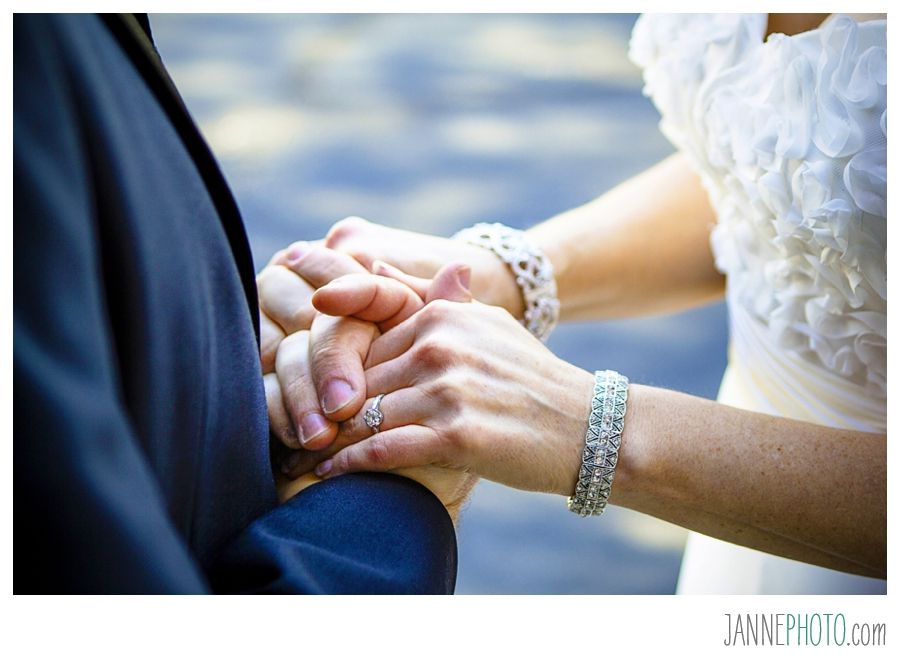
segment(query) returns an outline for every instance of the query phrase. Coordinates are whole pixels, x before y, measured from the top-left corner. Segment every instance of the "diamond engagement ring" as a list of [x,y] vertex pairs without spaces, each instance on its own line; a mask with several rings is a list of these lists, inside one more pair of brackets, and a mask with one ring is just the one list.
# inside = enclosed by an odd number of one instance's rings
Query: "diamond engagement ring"
[[364,412],[364,420],[366,424],[374,433],[378,433],[380,425],[384,421],[384,416],[379,407],[384,394],[379,394],[374,399],[371,406]]

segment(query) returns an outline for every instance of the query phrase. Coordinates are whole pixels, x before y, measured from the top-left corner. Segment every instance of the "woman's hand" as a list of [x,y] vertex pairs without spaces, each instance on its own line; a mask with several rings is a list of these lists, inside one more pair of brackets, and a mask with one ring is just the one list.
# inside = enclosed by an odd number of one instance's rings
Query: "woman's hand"
[[377,259],[415,277],[430,279],[445,265],[452,262],[467,263],[471,269],[471,290],[474,298],[487,304],[503,307],[517,318],[523,317],[524,307],[521,292],[509,267],[491,251],[456,240],[386,227],[357,217],[348,217],[332,226],[325,239],[325,246],[351,256],[369,270]]
[[[325,241],[297,242],[276,253],[257,278],[260,307],[261,366],[265,378],[271,428],[279,440],[288,447],[316,450],[329,447],[337,432],[337,423],[358,412],[365,399],[365,384],[362,369],[362,361],[374,336],[372,325],[352,318],[332,319],[317,318],[310,300],[316,289],[343,275],[367,272],[380,256],[409,265],[428,279],[405,274],[386,264],[381,264],[377,272],[393,277],[418,291],[417,301],[421,305],[433,277],[444,266],[459,261],[458,256],[477,267],[472,279],[486,298],[509,297],[508,307],[521,315],[521,296],[508,267],[490,251],[451,240],[382,227],[357,218],[349,218],[336,224]],[[396,318],[405,318],[413,310],[406,310]]]
[[[475,302],[461,303],[436,300],[374,342],[368,354],[366,376],[369,398],[384,392],[380,407],[385,419],[374,436],[363,420],[364,410],[342,424],[336,441],[337,453],[318,464],[315,473],[326,478],[354,471],[381,471],[418,466],[434,466],[466,471],[517,488],[570,495],[574,490],[590,408],[593,375],[557,358],[504,310]],[[327,314],[347,313],[332,297],[330,284],[317,291],[313,301],[317,309]]]
[[[829,568],[878,577],[884,577],[886,528],[886,436],[832,428],[737,409],[680,393],[632,384],[610,502],[734,543]],[[319,463],[314,472],[325,479],[348,472],[394,470],[418,465],[460,470],[517,488],[571,495],[580,468],[594,376],[555,357],[505,311],[478,303],[455,303],[438,300],[374,341],[368,355],[366,375],[369,399],[384,392],[380,407],[384,417],[378,433],[372,434],[360,413],[341,424],[334,448],[339,451]],[[325,286],[314,295],[314,306],[325,313],[344,313]],[[841,483],[841,506],[835,505],[835,483]]]
[[[339,278],[328,288],[325,298],[346,312],[348,316],[317,315],[310,331],[296,332],[281,342],[276,360],[276,373],[264,376],[272,431],[289,447],[299,447],[293,432],[290,410],[314,408],[318,405],[314,397],[309,400],[308,393],[314,393],[333,378],[336,369],[344,373],[349,380],[361,380],[360,391],[365,392],[363,365],[372,339],[407,319],[429,301],[439,298],[461,301],[472,299],[468,289],[469,268],[461,264],[449,264],[440,270],[433,280],[424,280],[405,275],[384,264],[376,265],[376,270],[395,277],[354,274]],[[308,471],[320,460],[333,454],[343,445],[330,446],[334,435],[330,433],[317,434],[312,440],[301,430],[303,448],[290,454],[277,477],[280,499],[285,500],[319,480]],[[478,478],[463,471],[426,466],[396,472],[420,482],[437,495],[454,519]],[[361,401],[340,418],[345,419],[360,410],[365,394]],[[315,413],[307,413],[301,418],[306,425]]]

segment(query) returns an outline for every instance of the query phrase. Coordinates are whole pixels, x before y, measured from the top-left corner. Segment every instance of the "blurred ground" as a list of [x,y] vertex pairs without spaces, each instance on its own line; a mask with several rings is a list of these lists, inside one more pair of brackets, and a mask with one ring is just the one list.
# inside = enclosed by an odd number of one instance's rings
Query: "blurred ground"
[[[444,235],[477,221],[498,220],[521,228],[588,200],[672,152],[656,128],[658,115],[641,93],[640,72],[627,60],[627,42],[635,15],[152,15],[151,23],[161,55],[220,162],[242,208],[258,270],[275,250],[296,239],[321,237],[335,220],[355,214],[386,224]],[[582,520],[567,512],[563,499],[481,483],[460,522],[458,593],[672,593],[685,537],[682,529],[615,507],[598,520]],[[724,367],[727,335],[724,306],[718,305],[679,315],[622,322],[577,324],[557,329],[548,345],[558,354],[587,369],[614,368],[635,380],[713,398]]]

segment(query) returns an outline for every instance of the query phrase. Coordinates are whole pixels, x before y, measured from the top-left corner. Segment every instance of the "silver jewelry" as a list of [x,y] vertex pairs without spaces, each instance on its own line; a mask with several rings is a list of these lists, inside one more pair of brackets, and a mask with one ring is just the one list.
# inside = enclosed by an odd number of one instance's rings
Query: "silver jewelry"
[[595,381],[582,461],[574,493],[567,501],[569,510],[581,516],[599,515],[604,512],[608,502],[615,472],[625,415],[628,389],[628,379],[614,371],[595,371]]
[[378,394],[374,399],[370,407],[364,412],[364,420],[366,424],[374,433],[378,433],[380,429],[380,425],[384,420],[383,412],[379,408],[381,401],[385,395],[383,394]]
[[452,238],[491,250],[510,267],[521,291],[525,306],[523,325],[539,339],[544,342],[559,320],[560,308],[553,268],[549,259],[526,236],[524,232],[498,223],[479,223],[473,226],[457,232]]

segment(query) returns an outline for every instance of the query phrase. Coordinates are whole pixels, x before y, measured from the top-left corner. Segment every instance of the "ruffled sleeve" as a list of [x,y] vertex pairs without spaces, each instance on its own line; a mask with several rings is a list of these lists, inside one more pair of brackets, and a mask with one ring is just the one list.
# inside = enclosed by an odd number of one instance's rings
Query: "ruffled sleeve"
[[847,16],[835,16],[818,29],[792,36],[773,34],[766,41],[766,15],[708,14],[704,15],[645,15],[636,22],[630,45],[630,58],[643,68],[644,90],[661,113],[660,130],[688,157],[708,191],[719,221],[710,236],[717,267],[728,276],[728,302],[743,306],[760,323],[767,325],[773,344],[799,355],[883,396],[886,385],[886,38],[885,21],[858,24]]

